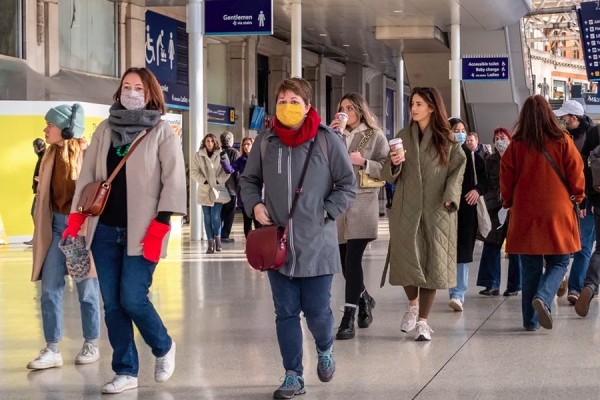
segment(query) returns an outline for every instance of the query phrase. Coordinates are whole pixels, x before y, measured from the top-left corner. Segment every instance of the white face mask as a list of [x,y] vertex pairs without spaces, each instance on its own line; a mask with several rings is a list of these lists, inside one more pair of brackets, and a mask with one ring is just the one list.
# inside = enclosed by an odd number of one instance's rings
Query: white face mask
[[120,98],[120,102],[125,109],[132,110],[139,110],[144,109],[146,105],[144,92],[139,91],[127,90],[122,90]]
[[495,141],[495,146],[498,151],[502,153],[505,152],[509,144],[509,142],[505,139],[499,139]]

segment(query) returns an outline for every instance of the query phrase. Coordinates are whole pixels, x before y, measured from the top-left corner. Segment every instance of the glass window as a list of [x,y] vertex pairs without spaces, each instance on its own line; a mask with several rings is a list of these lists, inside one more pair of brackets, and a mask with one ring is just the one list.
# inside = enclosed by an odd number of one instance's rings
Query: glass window
[[20,0],[0,0],[0,28],[0,54],[13,57],[20,57],[21,42],[20,27]]
[[59,0],[60,67],[96,74],[112,76],[116,76],[116,66],[115,3],[105,0]]

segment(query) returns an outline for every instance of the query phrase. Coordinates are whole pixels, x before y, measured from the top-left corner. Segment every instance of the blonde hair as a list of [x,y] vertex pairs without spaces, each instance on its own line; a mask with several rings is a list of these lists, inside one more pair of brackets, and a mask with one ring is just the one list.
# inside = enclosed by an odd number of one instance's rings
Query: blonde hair
[[341,105],[344,100],[348,100],[352,105],[355,111],[359,117],[359,121],[367,125],[370,129],[377,130],[381,130],[377,117],[373,113],[364,97],[359,93],[354,92],[346,94],[341,100],[338,106],[338,111],[343,112]]
[[76,139],[71,139],[65,140],[62,146],[56,145],[57,144],[50,145],[44,157],[55,157],[55,153],[59,152],[60,157],[68,166],[66,179],[77,181],[80,170],[79,160],[82,152],[87,148],[87,144],[84,138]]
[[240,147],[243,153],[245,153],[244,148],[244,146],[245,142],[250,141],[252,145],[253,145],[255,141],[254,138],[249,137],[245,137],[244,139],[243,137]]

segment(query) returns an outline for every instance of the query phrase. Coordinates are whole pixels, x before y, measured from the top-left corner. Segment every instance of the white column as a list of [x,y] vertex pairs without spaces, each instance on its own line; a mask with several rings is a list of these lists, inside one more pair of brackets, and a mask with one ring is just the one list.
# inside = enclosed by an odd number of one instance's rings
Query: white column
[[291,7],[292,14],[291,23],[291,61],[292,59],[291,74],[292,77],[302,77],[302,7],[301,0],[291,0]]
[[399,126],[398,131],[404,128],[405,124],[404,117],[405,112],[404,95],[404,79],[405,75],[404,66],[404,62],[401,55],[396,57],[397,64],[396,68],[397,72],[396,83],[397,83],[398,103],[397,109],[398,117],[398,124]]
[[460,48],[460,25],[456,23],[451,25],[451,66],[450,70],[451,76],[451,117],[456,117],[460,118],[461,114],[461,64],[460,57],[461,59]]
[[[190,119],[190,164],[199,147],[204,135],[204,122],[206,117],[204,110],[204,52],[202,26],[202,0],[190,0],[187,9],[189,41],[189,59]],[[190,178],[190,232],[192,241],[196,241],[201,240],[203,230],[202,227],[202,215],[201,208],[197,203],[197,184]]]

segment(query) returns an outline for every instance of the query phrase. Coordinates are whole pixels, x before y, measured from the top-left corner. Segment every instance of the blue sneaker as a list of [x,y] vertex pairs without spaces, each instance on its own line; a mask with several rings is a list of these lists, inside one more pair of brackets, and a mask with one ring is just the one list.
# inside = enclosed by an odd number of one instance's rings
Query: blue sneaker
[[306,391],[303,378],[298,376],[295,371],[286,371],[286,374],[283,378],[282,385],[274,392],[273,397],[275,399],[292,399],[296,395],[301,395],[306,393]]
[[333,359],[333,345],[328,351],[322,352],[317,349],[318,353],[318,366],[317,370],[318,376],[321,382],[329,382],[333,379],[335,371],[335,362]]

